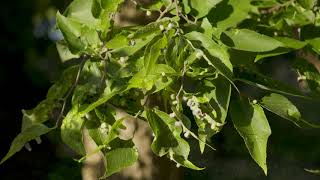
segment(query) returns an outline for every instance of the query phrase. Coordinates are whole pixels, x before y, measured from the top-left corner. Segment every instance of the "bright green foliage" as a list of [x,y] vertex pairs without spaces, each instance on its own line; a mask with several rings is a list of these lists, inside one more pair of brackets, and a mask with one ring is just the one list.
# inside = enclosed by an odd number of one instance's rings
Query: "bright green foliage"
[[[151,148],[154,153],[161,157],[165,156],[180,166],[196,170],[203,170],[190,162],[190,152],[189,137],[195,138],[199,143],[200,153],[204,152],[206,146],[210,146],[213,136],[220,132],[226,123],[232,123],[243,139],[251,156],[267,175],[267,143],[271,130],[263,108],[283,118],[291,121],[300,128],[319,128],[319,123],[308,121],[304,113],[295,102],[300,100],[314,102],[320,102],[320,74],[314,65],[305,60],[302,52],[316,55],[320,55],[320,17],[318,0],[210,0],[206,1],[194,0],[158,0],[147,6],[138,6],[149,15],[151,10],[160,12],[159,18],[148,24],[125,27],[121,27],[114,22],[115,15],[121,8],[125,0],[74,0],[63,13],[57,12],[57,26],[63,34],[64,39],[57,43],[57,48],[63,62],[73,59],[80,64],[66,69],[61,78],[49,90],[46,99],[33,109],[23,111],[22,129],[20,134],[15,138],[7,155],[2,159],[1,164],[18,151],[29,142],[56,128],[61,129],[61,140],[82,157],[79,163],[92,154],[86,154],[83,142],[83,136],[86,131],[98,147],[94,153],[101,152],[104,156],[106,172],[105,178],[135,163],[138,158],[138,152],[132,139],[122,139],[119,132],[126,128],[124,121],[128,119],[133,121],[138,118],[148,123],[153,132],[154,136]],[[297,73],[297,82],[303,82],[303,88],[293,87],[266,75],[256,67],[269,58],[286,54],[292,61],[292,67]],[[251,95],[249,91],[242,92],[242,84],[262,90],[260,96]],[[120,110],[128,114],[120,120],[116,112]],[[55,117],[56,110],[61,110],[59,115]],[[228,111],[232,121],[228,120]],[[52,119],[57,120],[52,126]]]

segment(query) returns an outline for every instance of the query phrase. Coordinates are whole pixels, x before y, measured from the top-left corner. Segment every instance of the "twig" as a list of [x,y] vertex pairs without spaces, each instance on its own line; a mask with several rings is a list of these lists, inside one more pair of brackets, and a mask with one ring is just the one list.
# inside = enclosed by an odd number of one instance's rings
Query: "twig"
[[57,121],[55,127],[55,128],[59,126],[60,122],[61,122],[64,115],[64,113],[67,101],[72,94],[78,84],[82,70],[86,61],[89,59],[89,56],[85,55],[81,57],[81,63],[80,63],[78,71],[74,82],[70,88],[65,96],[63,97],[62,101],[62,107],[60,111],[60,113],[57,119]]
[[171,1],[170,3],[166,8],[166,9],[161,12],[160,13],[160,14],[157,20],[155,21],[158,21],[171,9],[172,3]]

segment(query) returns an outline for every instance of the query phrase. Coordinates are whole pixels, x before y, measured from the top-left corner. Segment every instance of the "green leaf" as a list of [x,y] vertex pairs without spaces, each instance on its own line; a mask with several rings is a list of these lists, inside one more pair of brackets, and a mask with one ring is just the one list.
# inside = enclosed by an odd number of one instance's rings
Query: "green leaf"
[[294,49],[284,48],[281,47],[274,50],[265,52],[262,52],[258,53],[256,57],[255,58],[254,62],[257,62],[263,59],[270,57],[272,57],[288,53],[292,51]]
[[99,18],[100,15],[102,11],[102,9],[101,5],[100,0],[92,0],[92,3],[91,12],[94,18]]
[[318,124],[318,126],[308,122],[303,119],[299,111],[295,105],[288,99],[286,97],[279,94],[278,94],[273,93],[268,96],[266,96],[262,99],[261,103],[262,107],[263,107],[285,119],[292,121],[295,125],[301,128],[308,127],[320,127]]
[[298,0],[298,3],[303,7],[306,9],[311,9],[317,4],[317,0]]
[[165,28],[167,27],[169,23],[169,19],[165,18],[158,22],[154,22],[147,24],[147,25],[140,28],[133,33],[134,34],[129,35],[130,39],[140,39],[145,38],[150,35],[155,34],[159,34],[162,30],[161,31],[160,26],[164,26],[162,27]]
[[214,31],[212,26],[208,19],[206,18],[205,17],[202,21],[201,28],[205,29],[204,30],[204,34],[209,37],[212,37]]
[[161,54],[161,50],[167,45],[167,41],[165,37],[165,36],[163,37],[153,44],[148,48],[148,46],[145,52],[144,59],[144,68],[147,74],[148,74],[153,70],[155,69],[155,66],[159,57]]
[[152,34],[142,39],[136,39],[134,40],[135,44],[132,46],[133,45],[129,45],[129,40],[125,41],[126,40],[124,39],[128,37],[119,37],[116,36],[117,39],[111,39],[112,42],[113,43],[105,45],[109,48],[114,50],[110,51],[116,56],[121,57],[125,57],[133,55],[143,48],[157,36],[157,34]]
[[66,44],[62,42],[57,42],[56,44],[57,50],[59,54],[60,58],[62,62],[65,62],[69,60],[78,58],[81,56],[77,54],[74,54],[71,52]]
[[199,18],[206,16],[212,8],[216,6],[216,5],[222,1],[223,0],[208,0],[204,1],[194,0],[189,0],[190,4],[189,5],[192,9],[191,14],[195,15],[198,19]]
[[306,87],[311,95],[319,97],[320,95],[320,74],[316,67],[312,64],[306,60],[304,59],[296,58],[298,59],[295,59],[293,66],[298,72],[301,79],[302,80],[303,80],[307,83],[307,87]]
[[309,24],[313,24],[315,20],[315,16],[312,10],[307,10],[301,7],[302,6],[289,6],[286,10],[281,18],[290,26],[304,26]]
[[77,53],[84,50],[86,45],[80,38],[81,32],[81,26],[80,24],[69,19],[65,17],[58,12],[56,18],[57,16],[57,24],[63,35],[66,41],[69,45],[69,48],[72,53]]
[[16,153],[20,151],[24,146],[26,143],[39,137],[42,135],[46,134],[54,128],[49,128],[42,124],[33,124],[33,125],[28,127],[15,138],[12,143],[8,153],[7,152],[6,156],[1,160],[0,165]]
[[[235,27],[239,23],[247,18],[249,13],[252,9],[251,0],[240,0],[242,1],[236,0],[227,0],[229,1],[224,1],[216,6],[217,7],[213,9],[208,16],[209,21],[216,27],[218,31],[217,36],[219,37],[222,32],[231,27]],[[201,2],[202,3],[200,0],[199,3]]]
[[175,126],[176,119],[172,118],[166,113],[156,109],[147,111],[147,118],[150,125],[155,135],[155,137],[151,146],[154,153],[161,157],[162,156],[168,154],[170,158],[178,164],[191,169],[200,170],[204,169],[196,166],[189,161],[188,158],[190,151],[190,147],[187,141],[180,137],[182,130],[182,126]]
[[101,0],[101,5],[104,10],[108,12],[113,12],[117,11],[119,5],[123,3],[125,1],[123,0]]
[[106,173],[104,177],[108,177],[115,173],[120,171],[121,170],[134,164],[138,159],[138,154],[137,149],[133,148],[118,148],[108,152],[105,156],[106,160],[106,166],[107,168]]
[[275,39],[265,35],[246,29],[237,29],[233,30],[227,31],[225,33],[226,37],[222,39],[225,44],[235,49],[253,52],[261,52],[270,51],[275,49],[279,47],[283,47],[284,45],[283,43]]
[[78,23],[82,25],[85,25],[89,27],[95,28],[99,28],[100,24],[100,20],[95,18],[92,12],[94,12],[95,15],[97,15],[95,11],[92,11],[93,5],[97,5],[93,2],[96,0],[75,0],[73,1],[72,1],[64,13],[65,16],[69,19]]
[[300,49],[307,45],[307,42],[305,42],[290,38],[286,37],[272,37],[275,39],[279,41],[280,42],[282,42],[285,47],[280,47],[276,49],[270,51],[264,52],[262,52],[258,53],[255,59],[255,62],[259,62],[258,61],[267,57],[268,57],[278,56],[279,55],[288,53],[294,50]]
[[274,36],[276,37],[272,37],[275,39],[283,43],[284,46],[288,48],[296,49],[300,49],[307,45],[307,42],[297,40],[292,38],[286,37]]
[[233,67],[229,59],[230,58],[226,48],[216,43],[209,37],[204,34],[194,31],[185,35],[187,39],[194,41],[200,41],[202,46],[209,52],[211,56],[218,58],[219,59],[212,59],[210,60],[213,66],[224,75],[229,78],[232,77]]
[[271,134],[271,130],[266,117],[263,110],[259,105],[255,104],[251,104],[246,100],[236,100],[231,103],[231,117],[235,127],[239,134],[243,138],[251,156],[256,162],[263,170],[265,174],[267,174],[266,155],[267,144],[268,138]]
[[[176,73],[174,69],[167,65],[163,64],[156,64],[152,70],[148,72],[144,69],[141,70],[130,79],[128,88],[136,88],[150,90],[155,86],[155,88],[153,91],[153,93],[161,90],[168,86],[172,82],[172,78],[170,78],[171,75]],[[162,75],[164,74],[165,76]]]
[[311,39],[308,39],[307,41],[312,48],[316,53],[320,54],[320,38],[316,37],[318,38]]
[[235,73],[237,76],[235,80],[240,81],[249,85],[257,87],[261,89],[286,95],[304,98],[308,99],[306,98],[299,90],[288,85],[282,82],[272,78],[264,75],[254,70],[247,67],[243,67],[238,69],[237,70],[236,68]]
[[64,143],[66,143],[70,148],[76,152],[81,155],[85,155],[85,151],[83,143],[83,136],[82,131],[84,120],[84,119],[79,116],[77,108],[72,108],[74,109],[71,109],[63,120],[61,127],[61,137]]
[[22,110],[23,116],[22,122],[22,126],[21,130],[23,131],[30,126],[34,124],[44,123],[45,122],[50,119],[53,110],[57,108],[61,108],[60,99],[64,98],[64,97],[67,93],[71,87],[74,81],[76,74],[77,74],[78,66],[71,66],[65,70],[59,80],[55,82],[55,84],[50,87],[47,94],[46,99],[40,102],[36,107],[31,110]]

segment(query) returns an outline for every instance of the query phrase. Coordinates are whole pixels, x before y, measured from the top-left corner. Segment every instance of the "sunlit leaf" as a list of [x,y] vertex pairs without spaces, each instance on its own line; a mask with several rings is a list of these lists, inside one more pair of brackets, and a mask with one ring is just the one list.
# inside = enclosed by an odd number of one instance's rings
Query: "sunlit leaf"
[[251,156],[256,162],[263,170],[266,175],[267,173],[266,155],[267,143],[268,139],[271,134],[271,130],[263,110],[259,105],[255,104],[251,104],[246,100],[242,100],[232,101],[231,106],[231,117],[234,125],[236,129],[244,140],[247,147],[249,151]]

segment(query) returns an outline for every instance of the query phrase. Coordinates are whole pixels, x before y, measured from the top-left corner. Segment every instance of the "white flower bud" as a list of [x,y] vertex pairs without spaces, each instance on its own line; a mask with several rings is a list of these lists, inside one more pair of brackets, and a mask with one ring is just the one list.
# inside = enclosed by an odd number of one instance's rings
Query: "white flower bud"
[[179,103],[176,101],[177,100],[173,101],[172,102],[173,105],[177,105]]
[[176,98],[175,95],[176,94],[171,94],[170,97],[171,100],[174,100]]
[[299,76],[298,78],[297,76],[297,81],[300,82],[304,80],[306,80],[306,76]]
[[216,129],[216,124],[214,123],[211,124],[211,129],[214,130]]
[[196,54],[196,56],[198,59],[202,58],[203,54],[203,52],[199,50]]
[[42,141],[40,137],[38,137],[34,140],[36,140],[37,144],[41,144]]
[[162,32],[164,29],[165,29],[163,25],[160,25],[159,27]]
[[146,13],[147,16],[150,16],[152,14],[151,11],[147,10]]
[[253,100],[252,102],[253,104],[257,104],[257,100]]
[[186,138],[189,138],[190,134],[189,130],[188,132],[187,130],[184,134],[185,139]]
[[104,121],[100,126],[100,128],[105,129],[107,128],[107,125]]
[[173,161],[174,160],[171,154],[170,156],[170,160]]
[[130,40],[129,43],[130,46],[135,46],[136,42],[135,40]]
[[161,75],[164,76],[167,74],[165,72],[161,72]]
[[119,61],[121,64],[125,64],[126,60],[126,58],[124,57],[120,57],[120,60]]
[[182,100],[183,98],[183,101],[187,101],[189,99],[187,97],[183,96]]
[[176,117],[176,114],[173,112],[168,115],[172,118]]
[[129,34],[128,37],[130,39],[134,37],[134,34]]
[[29,151],[32,151],[32,149],[29,143],[27,143],[23,146]]
[[167,29],[167,30],[171,30],[174,26],[174,24],[173,23],[169,23]]
[[178,168],[182,165],[178,163],[176,165],[177,169]]
[[174,125],[177,127],[180,127],[182,125],[181,121],[176,121]]

